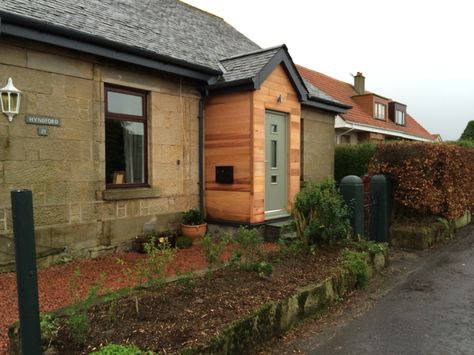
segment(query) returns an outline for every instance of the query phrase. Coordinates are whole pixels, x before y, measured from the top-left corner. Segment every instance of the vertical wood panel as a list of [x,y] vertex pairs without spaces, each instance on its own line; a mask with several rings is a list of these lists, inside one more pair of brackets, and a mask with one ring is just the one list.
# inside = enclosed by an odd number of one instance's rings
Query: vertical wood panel
[[[207,218],[247,223],[250,221],[251,207],[249,202],[251,190],[252,177],[251,164],[252,147],[251,114],[252,110],[251,103],[252,96],[251,92],[243,92],[214,96],[207,99],[205,113],[205,202]],[[234,184],[217,184],[215,180],[215,166],[234,166]]]

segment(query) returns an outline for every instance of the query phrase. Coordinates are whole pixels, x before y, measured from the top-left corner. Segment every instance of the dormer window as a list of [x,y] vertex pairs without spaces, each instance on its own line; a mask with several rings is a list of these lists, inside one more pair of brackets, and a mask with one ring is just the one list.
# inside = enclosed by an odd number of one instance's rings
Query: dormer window
[[405,126],[406,124],[406,105],[397,102],[391,101],[393,102],[389,102],[389,119],[393,122],[398,125]]
[[376,119],[385,120],[385,105],[380,103],[375,103],[374,114],[374,116]]
[[405,125],[405,112],[400,110],[396,110],[395,119],[395,123],[399,125]]

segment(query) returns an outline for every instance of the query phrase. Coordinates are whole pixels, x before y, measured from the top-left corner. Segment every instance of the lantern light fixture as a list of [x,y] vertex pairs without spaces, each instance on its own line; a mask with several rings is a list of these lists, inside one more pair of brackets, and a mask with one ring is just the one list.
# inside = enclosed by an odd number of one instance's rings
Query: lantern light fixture
[[18,114],[19,112],[21,97],[21,91],[14,86],[11,78],[8,78],[7,85],[0,89],[1,100],[0,100],[2,112],[7,116],[10,122],[12,121],[14,116]]

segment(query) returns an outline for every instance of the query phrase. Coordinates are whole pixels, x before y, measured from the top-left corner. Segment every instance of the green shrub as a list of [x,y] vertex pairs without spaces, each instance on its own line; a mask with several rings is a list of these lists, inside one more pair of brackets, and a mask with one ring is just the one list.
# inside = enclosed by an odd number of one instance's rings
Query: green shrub
[[219,238],[215,238],[209,234],[206,234],[201,240],[201,244],[204,254],[206,260],[208,264],[209,271],[210,271],[223,263],[222,259],[222,255],[224,251],[230,240],[229,236],[224,234]]
[[387,255],[388,251],[388,243],[380,243],[370,240],[363,239],[359,241],[354,245],[357,250],[365,251],[370,253],[373,254],[380,254]]
[[342,257],[343,263],[345,267],[356,275],[356,287],[360,289],[366,288],[368,285],[370,277],[370,270],[367,261],[367,253],[363,252],[359,252],[345,249],[343,252]]
[[152,237],[149,243],[144,243],[144,248],[147,255],[146,258],[142,259],[136,264],[135,273],[139,280],[139,284],[143,285],[144,284],[148,286],[160,286],[166,281],[166,275],[165,271],[166,267],[174,258],[174,252],[171,248],[168,243],[156,243],[155,237]]
[[263,251],[263,239],[258,230],[254,228],[249,228],[242,226],[240,226],[236,235],[233,240],[234,244],[234,247],[231,258],[231,263],[238,264],[242,266],[249,264],[257,263],[263,259],[264,252]]
[[51,344],[55,340],[58,335],[59,329],[59,324],[57,320],[50,314],[41,314],[40,317],[40,327],[42,343],[49,348]]
[[346,239],[350,230],[350,226],[348,216],[348,209],[341,197],[335,181],[331,179],[329,179],[317,184],[311,183],[296,195],[293,213],[296,225],[297,235],[302,242],[303,246],[309,249],[313,245],[317,245],[328,244]]
[[128,346],[113,344],[109,344],[105,346],[104,346],[99,350],[95,352],[94,352],[90,354],[99,355],[133,355],[152,354],[152,352],[143,352],[137,347],[133,345],[128,345]]
[[452,144],[457,145],[461,147],[469,148],[474,149],[474,140],[460,140],[456,141],[448,141],[440,143],[442,144]]
[[375,151],[376,145],[369,143],[361,143],[363,144],[351,145],[347,144],[337,145],[335,149],[335,180],[339,183],[344,176],[351,175],[362,176],[367,174],[369,162]]
[[204,217],[202,213],[199,209],[191,209],[183,213],[182,220],[182,224],[189,225],[200,225],[205,223]]
[[460,140],[463,140],[474,141],[474,120],[470,120],[467,125],[460,138]]
[[176,240],[176,247],[179,249],[187,249],[192,247],[193,241],[191,238],[184,236],[179,236]]

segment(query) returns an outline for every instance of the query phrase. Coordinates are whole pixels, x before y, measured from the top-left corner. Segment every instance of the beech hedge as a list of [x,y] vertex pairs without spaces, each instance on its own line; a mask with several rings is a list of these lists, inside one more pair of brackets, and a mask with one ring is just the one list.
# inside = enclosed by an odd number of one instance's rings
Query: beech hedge
[[451,144],[440,144],[413,142],[402,142],[378,145],[369,164],[369,174],[386,174],[392,179],[395,202],[401,204],[410,214],[425,216],[431,215],[443,217],[449,220],[455,219],[463,215],[465,211],[469,209],[473,212],[474,202],[474,149]]

